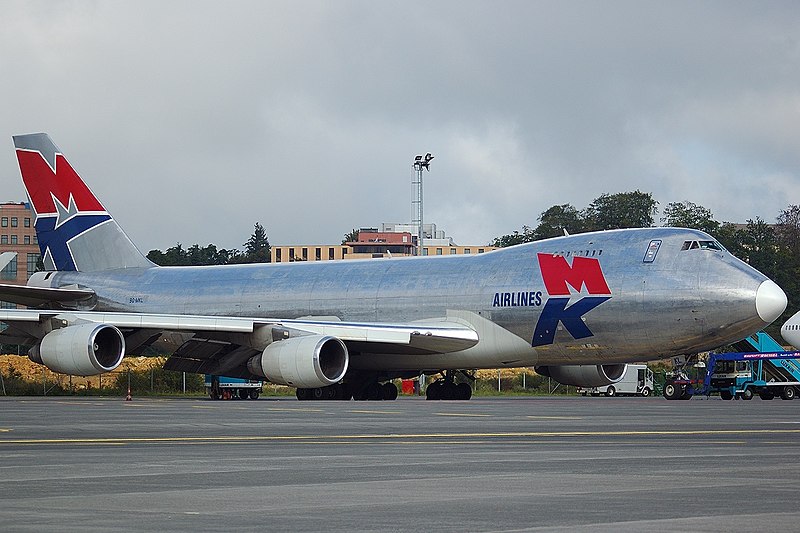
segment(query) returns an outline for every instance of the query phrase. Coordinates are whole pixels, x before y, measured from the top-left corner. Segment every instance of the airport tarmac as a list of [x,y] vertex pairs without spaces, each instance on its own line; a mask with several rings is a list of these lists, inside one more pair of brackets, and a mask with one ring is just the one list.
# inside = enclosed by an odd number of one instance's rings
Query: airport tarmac
[[286,398],[217,402],[201,399],[178,399],[0,398],[0,529],[7,531],[77,530],[86,531],[357,531],[406,530],[447,531],[644,531],[799,530],[798,489],[800,478],[800,401],[723,401],[716,398],[669,402],[661,398],[532,397],[528,398],[476,398],[467,402],[428,402],[421,398],[402,398],[394,402],[301,402]]

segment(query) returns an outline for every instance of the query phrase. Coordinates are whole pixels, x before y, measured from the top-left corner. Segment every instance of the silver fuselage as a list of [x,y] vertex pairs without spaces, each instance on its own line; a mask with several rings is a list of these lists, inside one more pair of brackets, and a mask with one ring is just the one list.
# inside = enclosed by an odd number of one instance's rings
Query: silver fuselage
[[[681,250],[686,241],[712,239],[703,232],[682,229],[652,228],[637,230],[597,232],[544,240],[477,255],[202,267],[163,267],[127,269],[94,273],[62,272],[52,275],[47,283],[54,287],[76,284],[92,288],[98,296],[94,310],[275,318],[334,317],[347,322],[410,323],[463,315],[477,316],[511,333],[518,342],[495,341],[500,336],[484,332],[479,344],[461,354],[393,357],[386,354],[353,354],[353,368],[478,368],[482,367],[613,363],[649,360],[708,350],[740,339],[765,326],[755,307],[756,290],[767,278],[726,251],[706,249]],[[544,284],[537,254],[561,255],[571,262],[577,257],[597,258],[610,291],[609,299],[581,316],[592,336],[575,339],[559,322],[551,343],[532,347],[533,334],[545,304],[551,297]],[[643,261],[653,240],[662,241],[653,262]],[[586,286],[571,289],[570,305],[587,296]]]

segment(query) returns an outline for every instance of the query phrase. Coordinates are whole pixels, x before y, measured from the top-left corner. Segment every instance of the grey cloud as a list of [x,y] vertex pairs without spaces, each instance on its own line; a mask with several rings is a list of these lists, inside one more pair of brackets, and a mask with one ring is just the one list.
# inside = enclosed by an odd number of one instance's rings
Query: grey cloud
[[[550,205],[569,202],[581,208],[601,193],[637,189],[651,191],[662,204],[687,199],[708,206],[718,218],[741,221],[757,216],[770,220],[797,198],[800,129],[799,6],[792,2],[402,2],[76,2],[7,3],[0,33],[3,105],[0,114],[7,135],[47,130],[141,249],[168,247],[177,241],[239,247],[259,220],[274,242],[336,243],[349,228],[410,219],[411,160],[417,152],[432,151],[437,157],[426,180],[426,220],[435,221],[460,243],[477,244],[531,223]],[[10,142],[0,156],[6,201],[24,198]]]

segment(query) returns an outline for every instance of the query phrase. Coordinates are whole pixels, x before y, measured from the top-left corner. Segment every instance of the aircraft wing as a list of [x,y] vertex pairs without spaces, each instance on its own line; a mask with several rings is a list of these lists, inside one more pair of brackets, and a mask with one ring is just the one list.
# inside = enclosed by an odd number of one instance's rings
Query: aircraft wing
[[125,334],[129,354],[155,343],[173,345],[174,351],[164,368],[202,373],[223,373],[234,377],[247,375],[245,364],[249,358],[261,352],[269,343],[290,337],[315,334],[333,336],[343,341],[351,352],[410,354],[456,352],[478,344],[478,335],[475,330],[459,322],[445,320],[416,324],[357,323],[341,322],[328,319],[280,319],[193,315],[18,309],[0,309],[0,321],[10,326],[2,335],[8,343],[12,338],[23,344],[34,344],[52,329],[76,324],[91,323],[113,325]]

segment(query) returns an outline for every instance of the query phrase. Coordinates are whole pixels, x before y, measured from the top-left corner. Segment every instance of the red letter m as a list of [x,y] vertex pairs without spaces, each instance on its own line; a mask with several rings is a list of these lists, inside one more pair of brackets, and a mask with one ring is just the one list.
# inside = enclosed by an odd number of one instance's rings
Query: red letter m
[[570,292],[567,285],[572,286],[577,292],[581,292],[581,288],[584,284],[589,294],[594,295],[599,294],[606,295],[611,293],[600,267],[599,261],[595,258],[574,257],[571,267],[565,257],[539,253],[538,259],[542,276],[548,294],[552,296],[561,295],[569,296]]

